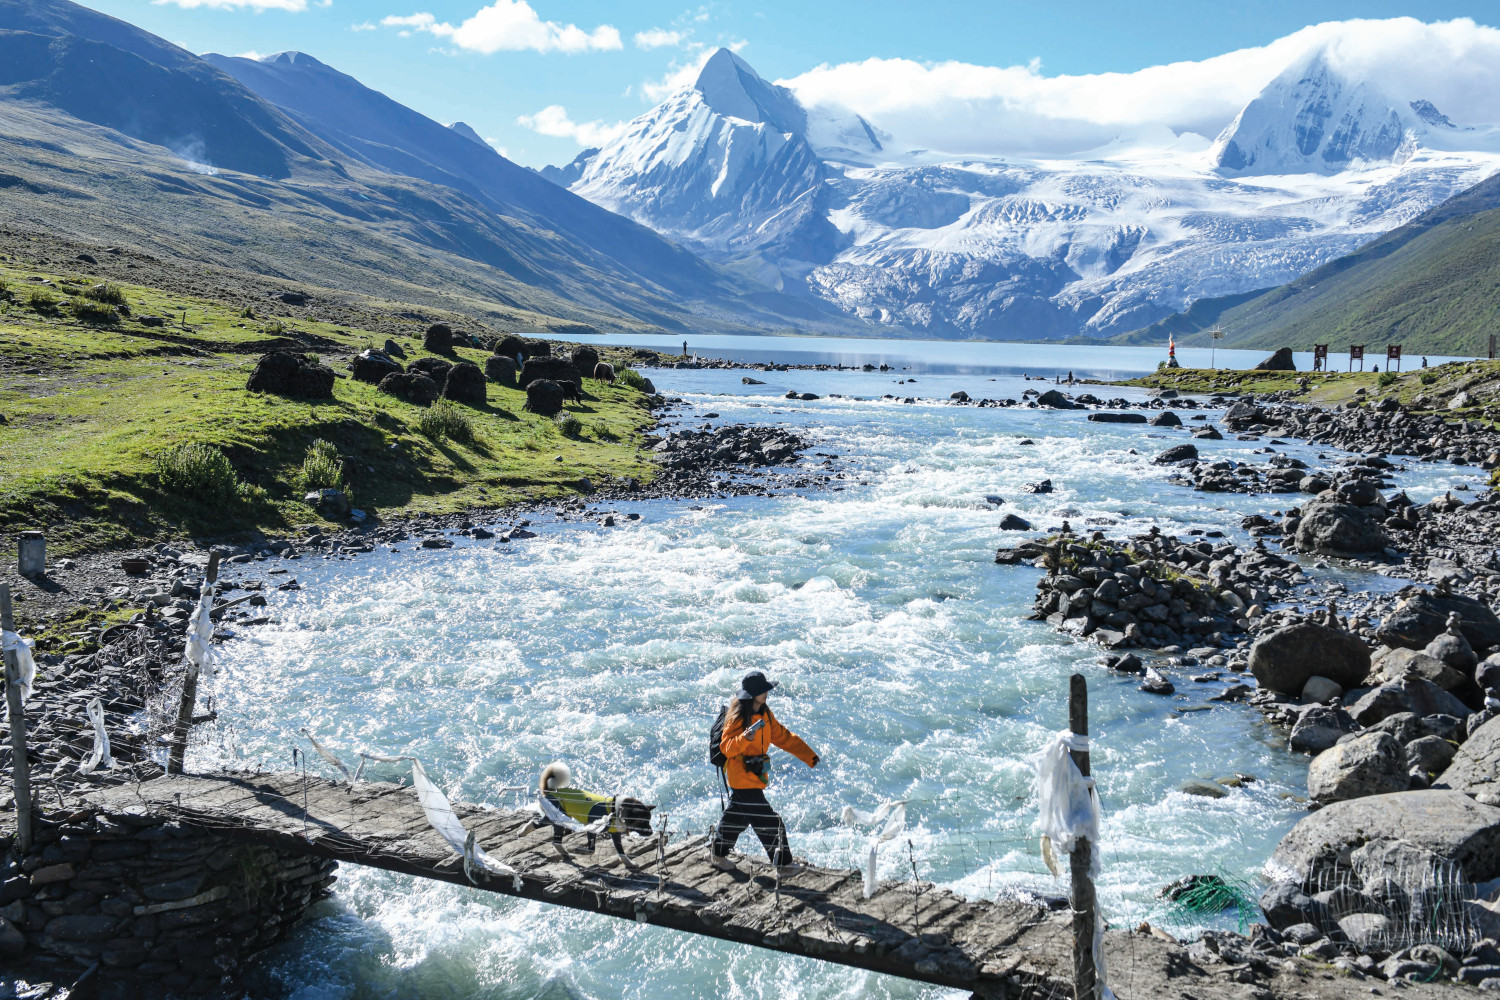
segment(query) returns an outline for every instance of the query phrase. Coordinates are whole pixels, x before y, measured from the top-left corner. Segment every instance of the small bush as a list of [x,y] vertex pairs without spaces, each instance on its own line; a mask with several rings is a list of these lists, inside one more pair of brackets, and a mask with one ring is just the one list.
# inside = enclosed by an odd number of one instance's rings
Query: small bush
[[56,311],[58,303],[57,298],[44,288],[37,287],[30,290],[27,295],[26,303],[29,308],[38,313],[51,313]]
[[1424,372],[1418,377],[1421,384],[1425,386],[1431,385],[1438,380],[1437,374],[1432,372]]
[[220,449],[214,446],[198,442],[189,442],[171,447],[156,456],[156,468],[159,484],[167,492],[219,506],[227,505],[239,496],[240,485],[232,465]]
[[280,319],[272,319],[262,324],[259,329],[260,334],[270,336],[281,336],[287,332],[287,327]]
[[435,442],[445,438],[462,443],[472,442],[474,435],[474,428],[471,416],[450,401],[440,399],[419,416],[416,423],[417,431]]
[[1378,376],[1377,383],[1380,388],[1386,388],[1395,383],[1400,376],[1396,373],[1387,371],[1382,373]]
[[255,313],[253,307],[249,305],[246,305],[240,310],[239,315],[240,318],[251,319],[255,319]]
[[604,421],[596,421],[591,424],[590,430],[594,437],[602,441],[618,441],[618,436]]
[[101,282],[90,287],[82,294],[87,298],[93,301],[114,306],[127,306],[127,300],[122,290],[116,285],[106,282]]
[[112,324],[118,322],[119,316],[116,308],[112,305],[86,298],[76,298],[70,300],[67,305],[70,313],[80,322],[92,324]]
[[301,480],[303,489],[307,491],[329,488],[340,490],[345,490],[345,478],[343,462],[333,444],[325,439],[317,439],[308,449],[301,468]]
[[622,368],[616,372],[616,380],[637,391],[646,392],[644,377],[632,369]]
[[12,296],[9,284],[2,278],[0,278],[0,302],[7,302],[11,300]]
[[578,438],[582,433],[582,423],[576,415],[567,411],[561,411],[554,416],[554,421],[560,433],[569,438]]

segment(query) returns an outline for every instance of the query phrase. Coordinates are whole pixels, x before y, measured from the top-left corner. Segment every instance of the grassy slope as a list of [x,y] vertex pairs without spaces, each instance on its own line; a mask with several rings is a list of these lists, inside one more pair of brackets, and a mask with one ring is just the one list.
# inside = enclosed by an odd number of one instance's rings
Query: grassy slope
[[[45,527],[51,551],[64,554],[186,534],[208,537],[252,537],[323,522],[301,499],[297,474],[308,445],[317,437],[331,440],[345,459],[355,504],[382,517],[405,511],[443,512],[500,505],[523,498],[576,494],[581,479],[631,475],[647,480],[653,470],[638,450],[641,432],[653,423],[639,392],[589,381],[585,403],[568,405],[586,428],[578,440],[563,437],[552,420],[523,412],[524,392],[491,384],[487,406],[470,410],[479,429],[473,445],[431,441],[414,430],[421,409],[346,377],[336,381],[333,401],[305,402],[251,393],[244,386],[263,343],[283,330],[240,314],[238,307],[139,286],[123,285],[134,314],[174,315],[173,325],[153,331],[130,319],[102,328],[77,323],[64,311],[42,316],[24,304],[34,284],[23,279],[40,274],[58,283],[58,299],[88,284],[88,276],[37,271],[0,264],[0,275],[18,301],[0,305],[0,477],[0,532]],[[157,490],[154,456],[169,445],[190,439],[218,445],[229,455],[243,481],[258,488],[228,510],[216,510]],[[343,358],[385,337],[314,321],[296,321],[284,333],[314,344],[336,371],[348,373]],[[423,354],[418,339],[397,336],[413,360]],[[459,348],[457,355],[482,364],[486,352]]]
[[[1392,379],[1373,372],[1268,372],[1245,370],[1164,369],[1149,375],[1116,383],[1150,388],[1175,389],[1184,394],[1235,393],[1260,395],[1289,390],[1298,391],[1302,378],[1310,381],[1307,393],[1301,397],[1304,402],[1326,405],[1344,403],[1357,398],[1373,402],[1394,395],[1404,406],[1422,411],[1439,410],[1461,418],[1494,417],[1495,404],[1500,401],[1500,361],[1452,362],[1427,369],[1409,368]],[[1451,412],[1450,401],[1461,391],[1468,392],[1476,407]]]
[[1120,343],[1164,343],[1170,331],[1189,344],[1207,343],[1206,335],[1191,335],[1219,323],[1227,335],[1219,346],[1272,349],[1283,346],[1309,350],[1313,343],[1332,343],[1336,350],[1350,343],[1364,343],[1379,351],[1388,343],[1402,343],[1408,357],[1425,353],[1483,357],[1490,333],[1500,330],[1500,175],[1486,180],[1406,225],[1288,284],[1252,296],[1202,300],[1186,312],[1117,339]]

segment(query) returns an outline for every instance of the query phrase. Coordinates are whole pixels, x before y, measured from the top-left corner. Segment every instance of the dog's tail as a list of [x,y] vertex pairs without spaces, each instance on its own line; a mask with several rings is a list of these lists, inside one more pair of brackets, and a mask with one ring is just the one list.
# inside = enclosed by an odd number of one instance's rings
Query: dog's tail
[[555,762],[546,766],[541,773],[539,787],[542,792],[567,787],[571,784],[572,777],[570,769],[565,763]]

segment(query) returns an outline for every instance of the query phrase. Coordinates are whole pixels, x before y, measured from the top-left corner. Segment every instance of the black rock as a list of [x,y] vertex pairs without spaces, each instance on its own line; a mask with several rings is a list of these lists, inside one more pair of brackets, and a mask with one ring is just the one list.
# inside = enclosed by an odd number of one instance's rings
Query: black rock
[[[562,410],[564,401],[563,388],[557,383],[548,379],[538,379],[526,384],[527,401],[523,409],[544,416],[553,416]],[[532,364],[528,361],[527,368]]]
[[289,397],[333,399],[334,372],[319,362],[316,357],[288,350],[277,350],[263,356],[258,362],[247,383],[247,390]]
[[442,396],[447,399],[472,405],[481,406],[486,402],[486,383],[484,374],[477,366],[469,362],[460,362],[449,369],[442,390]]

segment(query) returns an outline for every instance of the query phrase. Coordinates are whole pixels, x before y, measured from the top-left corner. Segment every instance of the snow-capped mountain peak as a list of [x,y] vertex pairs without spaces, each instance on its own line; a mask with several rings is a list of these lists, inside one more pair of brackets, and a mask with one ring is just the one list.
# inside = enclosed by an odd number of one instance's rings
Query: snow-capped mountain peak
[[1214,165],[1225,173],[1249,175],[1340,172],[1355,163],[1403,163],[1412,156],[1426,127],[1411,103],[1387,95],[1372,81],[1351,79],[1333,67],[1326,53],[1319,50],[1289,67],[1261,91],[1219,136],[1212,152]]
[[743,60],[729,49],[720,47],[704,64],[693,86],[708,107],[719,114],[749,122],[767,124],[781,132],[805,136],[807,121],[806,112],[788,89],[765,81]]

